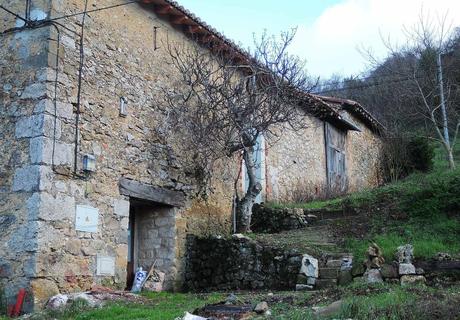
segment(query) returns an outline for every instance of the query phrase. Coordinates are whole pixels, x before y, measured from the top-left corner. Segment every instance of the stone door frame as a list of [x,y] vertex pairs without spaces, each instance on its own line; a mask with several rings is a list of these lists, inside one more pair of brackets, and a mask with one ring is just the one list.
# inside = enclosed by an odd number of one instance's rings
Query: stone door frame
[[[171,289],[175,280],[176,248],[176,230],[175,221],[178,210],[186,206],[186,196],[181,192],[162,188],[125,178],[121,178],[119,182],[120,194],[129,197],[130,206],[129,223],[131,228],[132,245],[131,250],[132,266],[134,273],[139,265],[148,270],[154,261],[157,261],[156,267],[161,271],[165,272],[166,276],[165,281],[165,289]],[[139,250],[140,247],[144,247],[143,255]],[[130,220],[134,217],[134,223]],[[142,234],[141,238],[138,237]]]

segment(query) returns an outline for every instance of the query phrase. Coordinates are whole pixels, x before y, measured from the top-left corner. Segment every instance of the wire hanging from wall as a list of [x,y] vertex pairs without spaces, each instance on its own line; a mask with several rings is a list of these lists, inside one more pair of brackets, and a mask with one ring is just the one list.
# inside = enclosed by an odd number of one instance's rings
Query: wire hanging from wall
[[80,118],[81,98],[82,76],[83,72],[84,54],[84,34],[85,22],[87,14],[88,0],[85,0],[85,4],[84,11],[82,19],[81,27],[80,40],[80,51],[79,49],[80,57],[78,74],[77,95],[76,112],[75,131],[74,154],[74,174],[78,173],[77,172],[78,155],[79,137],[79,122]]

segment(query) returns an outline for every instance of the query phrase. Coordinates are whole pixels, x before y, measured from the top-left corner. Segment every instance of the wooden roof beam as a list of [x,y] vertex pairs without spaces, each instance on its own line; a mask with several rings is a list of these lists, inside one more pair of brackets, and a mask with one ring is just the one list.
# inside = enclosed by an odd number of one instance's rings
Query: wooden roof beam
[[187,16],[183,15],[179,16],[172,16],[170,20],[172,24],[181,25],[181,24],[185,24],[190,20]]
[[217,39],[216,36],[213,35],[208,33],[209,34],[204,35],[201,39],[201,42],[205,44],[209,44]]
[[220,52],[226,51],[227,48],[228,50],[228,45],[227,45],[224,43],[217,43],[219,44],[215,44],[212,48],[213,51],[217,51]]
[[155,6],[155,12],[159,14],[169,14],[174,9],[173,6],[169,5],[158,5],[160,6]]
[[206,31],[202,26],[196,25],[189,25],[187,29],[185,30],[189,33],[193,33],[197,34],[206,32]]

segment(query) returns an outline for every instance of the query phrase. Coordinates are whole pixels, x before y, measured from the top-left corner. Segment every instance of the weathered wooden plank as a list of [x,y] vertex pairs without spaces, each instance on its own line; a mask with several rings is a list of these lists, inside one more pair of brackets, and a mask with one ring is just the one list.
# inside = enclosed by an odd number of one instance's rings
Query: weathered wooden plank
[[346,132],[338,129],[326,122],[325,127],[325,137],[326,155],[327,177],[329,192],[332,194],[345,192],[347,188],[347,178],[345,156],[345,148]]
[[426,271],[440,271],[438,272],[447,271],[456,271],[460,272],[460,261],[456,260],[450,261],[439,261],[431,260],[429,261],[418,261],[413,264],[417,267],[421,268]]
[[122,177],[119,181],[119,186],[120,194],[143,200],[151,201],[159,203],[176,207],[184,207],[186,200],[185,195],[181,192],[166,189],[139,182]]

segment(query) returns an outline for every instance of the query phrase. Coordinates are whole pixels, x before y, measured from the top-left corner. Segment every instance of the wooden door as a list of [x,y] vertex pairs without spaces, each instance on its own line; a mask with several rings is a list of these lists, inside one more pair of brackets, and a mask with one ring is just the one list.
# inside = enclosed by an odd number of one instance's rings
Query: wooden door
[[326,165],[327,165],[327,176],[328,190],[330,195],[342,194],[346,192],[347,188],[346,159],[345,147],[346,131],[343,131],[326,122],[325,127]]

